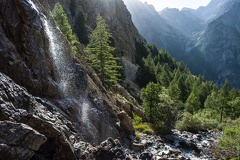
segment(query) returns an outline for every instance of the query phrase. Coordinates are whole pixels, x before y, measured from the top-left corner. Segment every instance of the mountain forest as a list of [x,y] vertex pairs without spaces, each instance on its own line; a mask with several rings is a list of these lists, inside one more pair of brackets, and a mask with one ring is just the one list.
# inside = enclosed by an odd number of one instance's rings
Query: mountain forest
[[239,16],[240,3],[236,0],[212,0],[207,6],[196,9],[184,8],[180,10],[167,8],[157,12],[152,5],[136,0],[0,0],[0,160],[143,160],[205,160],[209,159],[240,160],[240,87],[239,83],[240,49],[240,22]]

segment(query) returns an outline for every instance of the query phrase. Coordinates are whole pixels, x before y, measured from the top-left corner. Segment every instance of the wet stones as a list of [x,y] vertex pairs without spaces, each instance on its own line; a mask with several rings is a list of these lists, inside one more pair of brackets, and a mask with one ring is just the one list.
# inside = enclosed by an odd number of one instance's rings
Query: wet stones
[[137,143],[132,143],[131,145],[131,149],[137,152],[144,150],[146,146],[145,144]]

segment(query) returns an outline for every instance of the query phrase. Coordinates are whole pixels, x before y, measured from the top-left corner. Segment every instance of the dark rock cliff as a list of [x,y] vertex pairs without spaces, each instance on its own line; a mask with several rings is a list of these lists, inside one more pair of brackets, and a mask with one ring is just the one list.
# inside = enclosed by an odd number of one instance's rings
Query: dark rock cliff
[[40,18],[37,14],[26,1],[18,0],[11,1],[3,0],[0,3],[0,33],[1,37],[0,42],[0,71],[8,75],[17,83],[22,86],[26,87],[29,91],[35,95],[40,96],[45,96],[54,97],[59,96],[57,89],[57,86],[55,82],[55,72],[53,68],[53,64],[50,57],[50,54],[48,54],[48,41],[45,34]]
[[[101,83],[91,68],[84,61],[73,59],[68,42],[57,28],[53,20],[49,14],[56,1],[38,0],[11,0],[1,0],[0,5],[0,73],[1,78],[0,85],[0,125],[10,129],[15,128],[23,132],[17,140],[13,139],[13,142],[6,142],[7,135],[0,136],[0,156],[6,152],[6,156],[12,157],[13,160],[17,155],[21,155],[23,159],[30,159],[31,157],[43,159],[76,159],[82,154],[80,148],[87,143],[80,142],[80,139],[94,144],[98,144],[109,137],[118,138],[129,142],[128,135],[133,135],[134,131],[129,116],[133,109],[136,113],[142,114],[139,109],[120,100],[117,96],[108,94],[101,86]],[[80,41],[84,44],[88,41],[89,34],[96,25],[95,18],[99,12],[106,20],[109,25],[109,31],[113,34],[112,45],[116,46],[119,55],[123,57],[124,63],[131,64],[135,61],[136,51],[135,44],[144,42],[144,40],[138,33],[131,20],[130,14],[121,0],[102,1],[88,0],[75,0],[67,1],[61,0],[75,31],[84,31],[82,35],[78,36]],[[47,33],[46,22],[47,22],[59,43],[62,47],[62,51],[61,58],[68,60],[59,67],[52,56],[51,51],[51,39]],[[134,105],[138,105],[136,101],[131,97],[123,87],[119,86],[115,89]],[[69,90],[63,95],[64,86],[60,85],[62,74],[67,74],[69,81]],[[37,144],[31,144],[35,142],[25,142],[24,139],[28,140],[28,136],[34,137]],[[116,124],[118,115],[120,120],[120,124]],[[138,66],[134,65],[134,72]],[[15,136],[14,132],[8,136]],[[3,129],[0,134],[5,131]],[[14,141],[22,141],[18,143]]]

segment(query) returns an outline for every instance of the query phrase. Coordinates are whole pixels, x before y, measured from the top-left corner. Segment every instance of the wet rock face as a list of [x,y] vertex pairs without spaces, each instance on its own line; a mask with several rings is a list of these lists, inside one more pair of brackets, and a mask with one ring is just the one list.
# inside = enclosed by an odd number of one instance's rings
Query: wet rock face
[[0,71],[6,74],[12,78],[16,83],[25,87],[33,94],[39,96],[48,96],[53,97],[60,96],[55,82],[56,77],[51,60],[48,53],[48,44],[40,18],[36,11],[31,7],[27,0],[16,0],[12,1],[6,0],[1,0],[0,3],[0,65]]
[[71,122],[70,122],[60,114],[60,111],[55,106],[40,99],[32,96],[23,88],[17,85],[8,77],[0,73],[0,144],[0,158],[5,156],[16,158],[16,156],[22,156],[22,159],[29,159],[35,157],[32,159],[37,159],[37,157],[47,158],[51,159],[51,155],[56,159],[61,159],[65,157],[67,159],[76,159],[76,154],[73,146],[75,142],[78,142],[76,138],[72,138],[70,141],[70,136],[77,137],[73,126]]
[[29,159],[34,155],[34,151],[37,151],[40,147],[40,146],[46,142],[47,138],[30,127],[24,124],[19,123],[15,123],[8,121],[0,121],[0,129],[1,127],[0,134],[0,155],[4,155],[5,160],[6,159]]

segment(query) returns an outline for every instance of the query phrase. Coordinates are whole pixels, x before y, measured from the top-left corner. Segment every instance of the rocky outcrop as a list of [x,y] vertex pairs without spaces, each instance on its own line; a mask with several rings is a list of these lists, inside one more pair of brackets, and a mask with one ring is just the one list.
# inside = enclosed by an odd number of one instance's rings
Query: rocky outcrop
[[[80,132],[71,121],[65,118],[66,113],[63,112],[51,102],[40,99],[42,98],[34,97],[27,92],[27,90],[14,83],[11,79],[0,72],[0,155],[0,159],[30,159],[34,160],[41,159],[52,159],[56,160],[69,159],[69,160],[84,159],[88,160],[91,159],[126,159],[153,159],[151,158],[164,159],[188,159],[184,155],[192,156],[189,158],[211,158],[210,151],[211,147],[219,136],[219,133],[211,132],[200,132],[196,135],[186,132],[173,131],[174,133],[170,135],[162,137],[153,135],[148,135],[140,133],[141,141],[134,141],[132,145],[132,150],[127,149],[122,146],[120,142],[121,138],[117,139],[110,138],[96,146],[91,145],[88,143],[81,141],[80,137],[82,136]],[[130,118],[124,111],[122,114],[123,119],[129,119]],[[126,127],[128,123],[121,125]],[[83,129],[82,132],[87,132]]]
[[47,138],[30,127],[24,124],[19,123],[15,123],[8,121],[0,121],[0,128],[1,126],[0,135],[0,143],[1,143],[0,147],[0,151],[1,159],[29,159],[33,156],[35,151],[39,150],[40,146],[46,142]]
[[10,157],[22,156],[24,160],[25,159],[29,159],[32,157],[39,157],[52,159],[50,158],[54,156],[56,160],[57,159],[67,158],[71,159],[75,159],[75,151],[73,146],[75,138],[71,142],[69,136],[75,137],[76,133],[72,123],[65,118],[61,115],[61,111],[56,111],[59,109],[52,104],[46,102],[39,98],[31,96],[25,89],[17,85],[10,79],[6,76],[0,73],[0,114],[1,136],[0,140],[2,145],[1,148],[0,157],[2,157],[6,154],[2,151],[6,151]]
[[[25,87],[32,95],[47,99],[49,104],[47,106],[52,108],[52,104],[57,109],[61,116],[73,123],[70,126],[75,129],[78,134],[82,139],[92,143],[99,143],[111,136],[115,138],[120,136],[116,122],[118,109],[114,101],[113,103],[110,97],[101,86],[101,83],[91,68],[84,62],[72,60],[70,48],[68,43],[64,37],[59,31],[50,16],[50,12],[56,1],[35,0],[31,1],[36,5],[31,4],[29,0],[4,1],[0,1],[0,33],[2,38],[0,40],[0,72],[4,73],[10,77],[18,84]],[[113,36],[113,45],[124,48],[124,56],[129,58],[129,62],[133,60],[135,40],[139,41],[143,40],[134,27],[130,20],[130,15],[122,1],[116,0],[112,2],[98,1],[82,1],[78,0],[70,1],[66,1],[61,1],[73,25],[77,20],[75,16],[82,13],[86,22],[84,26],[90,31],[95,25],[95,16],[100,13],[98,9],[101,9],[101,13],[109,24],[109,30],[116,35]],[[1,108],[5,111],[0,113],[3,120],[14,119],[21,117],[21,122],[33,125],[43,123],[46,128],[50,125],[44,120],[50,118],[53,122],[57,117],[41,114],[43,119],[36,118],[35,116],[29,118],[28,110],[36,111],[32,107],[37,107],[34,105],[29,107],[26,112],[21,109],[16,109],[12,105]],[[48,30],[52,30],[59,41],[54,43],[61,43],[63,52],[61,61],[67,59],[67,61],[59,68],[52,57],[50,48],[51,48],[50,39],[46,27],[47,20]],[[63,94],[64,86],[60,83],[62,74],[69,80],[67,88],[69,90]],[[31,100],[25,101],[16,97],[15,99],[8,100],[15,102],[16,100],[23,101],[23,108],[26,109],[25,103],[30,104]],[[121,23],[122,27],[119,32],[112,31],[112,28],[117,29]],[[58,131],[49,129],[55,133],[50,136],[59,135]],[[40,98],[38,104],[45,104]],[[71,5],[76,3],[76,9]],[[41,133],[46,131],[42,127]],[[128,37],[120,36],[120,34],[126,35]],[[95,12],[90,12],[89,7]],[[120,37],[125,37],[120,42]],[[9,95],[13,91],[8,91]],[[75,62],[80,63],[76,66]],[[6,109],[7,107],[12,110]]]
[[133,135],[135,131],[132,123],[131,117],[130,117],[126,114],[127,113],[123,111],[118,114],[118,118],[120,119],[120,126],[123,130],[124,131],[128,134]]
[[27,0],[18,0],[10,1],[4,0],[0,2],[0,68],[1,72],[6,74],[12,78],[16,83],[27,88],[31,93],[37,96],[42,96],[54,97],[59,96],[57,85],[55,81],[57,77],[56,73],[54,69],[48,49],[48,41],[46,37],[44,29],[41,22],[40,17],[36,11],[30,5]]

